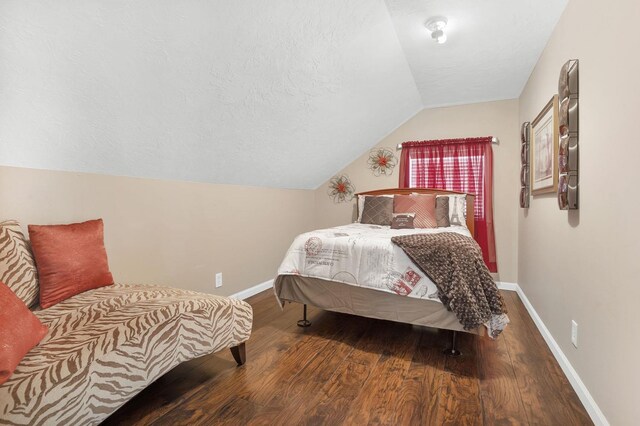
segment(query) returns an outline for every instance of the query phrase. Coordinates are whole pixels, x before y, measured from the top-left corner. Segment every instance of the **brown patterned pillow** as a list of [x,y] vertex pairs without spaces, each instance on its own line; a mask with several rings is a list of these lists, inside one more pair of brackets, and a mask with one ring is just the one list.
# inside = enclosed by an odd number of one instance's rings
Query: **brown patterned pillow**
[[38,277],[33,256],[29,245],[23,234],[20,226],[17,221],[5,221],[0,223],[0,281],[4,282],[16,295],[20,299],[29,307],[35,305],[38,299],[39,289]]
[[366,224],[372,224],[384,226],[389,226],[391,222],[393,213],[393,198],[385,197],[367,196],[365,199],[361,223]]
[[449,216],[449,197],[436,197],[436,206],[435,211],[437,226],[440,227],[450,227]]
[[[371,195],[368,196],[364,195],[358,195],[357,208],[358,216],[356,222],[361,224],[362,220],[362,216],[364,207],[364,202],[366,198],[367,197],[371,197]],[[393,199],[393,195],[387,194],[383,195],[379,195],[376,197],[385,197]]]
[[391,229],[414,229],[414,225],[415,213],[394,213],[393,218],[391,224]]
[[435,204],[436,196],[431,194],[422,194],[418,195],[394,195],[394,213],[415,213],[414,226],[417,228],[433,228],[437,227],[437,223],[435,215]]

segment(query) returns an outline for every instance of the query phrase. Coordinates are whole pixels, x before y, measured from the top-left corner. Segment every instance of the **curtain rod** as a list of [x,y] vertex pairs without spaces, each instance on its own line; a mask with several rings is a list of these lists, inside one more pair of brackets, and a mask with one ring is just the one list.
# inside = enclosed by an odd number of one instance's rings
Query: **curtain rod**
[[[499,144],[499,139],[496,137],[492,137],[492,144]],[[401,143],[396,146],[397,151],[402,149],[402,143]]]

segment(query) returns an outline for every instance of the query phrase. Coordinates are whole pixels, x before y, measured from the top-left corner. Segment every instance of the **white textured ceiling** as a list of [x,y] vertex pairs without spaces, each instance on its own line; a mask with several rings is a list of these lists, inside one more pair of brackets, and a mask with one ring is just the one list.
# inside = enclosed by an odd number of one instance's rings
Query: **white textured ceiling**
[[[1,0],[0,5],[0,164],[15,166],[194,181],[294,188],[315,188],[425,106],[462,103],[517,97],[566,1],[537,0],[379,0],[56,0]],[[432,14],[446,14],[450,20],[448,44],[436,46],[421,25]]]
[[[397,33],[405,52],[425,107],[431,107],[518,98],[568,0],[386,0]],[[423,25],[428,18],[441,15],[447,17],[449,22],[445,31],[448,37],[446,44],[439,45],[431,40],[429,33]]]
[[420,109],[421,100],[383,0],[235,0],[63,0],[51,1],[1,0],[0,5],[0,164],[17,166],[196,181],[296,188],[315,188]]

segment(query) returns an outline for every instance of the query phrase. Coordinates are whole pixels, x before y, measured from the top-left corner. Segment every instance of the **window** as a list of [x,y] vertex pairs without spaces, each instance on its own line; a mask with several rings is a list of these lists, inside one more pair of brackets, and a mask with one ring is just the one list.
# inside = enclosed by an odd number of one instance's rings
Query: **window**
[[475,238],[482,250],[484,259],[491,272],[497,272],[493,223],[492,200],[492,157],[491,138],[474,138],[472,139],[455,139],[404,143],[400,165],[400,187],[433,188],[469,193],[475,195],[474,211],[475,229]]
[[[462,155],[460,157],[450,156],[439,157],[420,159],[414,158],[410,160],[410,170],[411,170],[409,187],[444,189],[454,191],[476,194],[474,206],[474,218],[484,218],[484,199],[480,194],[484,194],[484,162],[481,158]],[[437,173],[430,174],[425,170],[433,170]],[[459,167],[464,163],[469,167]]]

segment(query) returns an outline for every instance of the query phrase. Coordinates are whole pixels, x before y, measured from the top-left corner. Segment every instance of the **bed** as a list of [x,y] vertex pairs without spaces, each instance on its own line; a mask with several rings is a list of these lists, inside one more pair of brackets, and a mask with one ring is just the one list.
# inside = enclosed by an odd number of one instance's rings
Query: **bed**
[[301,234],[294,240],[281,265],[274,283],[275,296],[280,303],[295,302],[303,304],[304,317],[299,323],[300,327],[311,325],[306,317],[306,305],[312,305],[326,310],[443,329],[472,333],[482,335],[487,333],[484,326],[466,330],[453,312],[447,309],[438,296],[438,289],[434,283],[408,256],[401,248],[390,242],[393,236],[425,233],[430,234],[448,232],[470,237],[474,235],[474,195],[434,189],[409,188],[376,190],[356,194],[360,196],[381,196],[417,194],[452,195],[463,196],[466,201],[465,212],[465,226],[452,226],[445,228],[421,229],[391,229],[387,226],[371,225],[356,223]]

